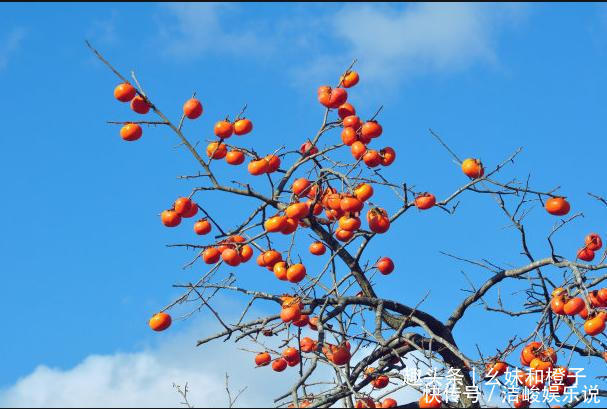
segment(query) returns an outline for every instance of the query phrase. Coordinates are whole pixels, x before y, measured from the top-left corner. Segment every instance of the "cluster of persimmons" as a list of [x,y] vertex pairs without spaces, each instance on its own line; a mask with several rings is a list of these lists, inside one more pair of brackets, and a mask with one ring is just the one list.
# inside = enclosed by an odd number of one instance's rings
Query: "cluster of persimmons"
[[[335,224],[334,237],[341,242],[348,242],[362,227],[361,216],[374,191],[370,183],[364,183],[342,192],[301,177],[291,184],[291,200],[284,210],[267,218],[262,225],[267,234],[293,234],[299,228],[309,227],[312,217],[322,224]],[[349,70],[340,79],[339,87],[322,86],[317,89],[318,101],[325,107],[337,110],[341,127],[341,141],[349,148],[353,158],[371,168],[390,165],[396,160],[396,152],[391,146],[373,150],[369,145],[382,135],[383,128],[374,118],[364,121],[357,115],[354,106],[348,102],[348,89],[359,82],[358,72]],[[219,121],[214,125],[214,133],[219,139],[208,144],[205,151],[210,161],[224,159],[228,164],[236,166],[243,164],[247,156],[253,156],[247,165],[248,173],[255,176],[276,172],[281,164],[280,155],[273,153],[261,157],[254,153],[234,147],[229,149],[223,141],[233,135],[244,135],[252,131],[253,125],[249,119],[237,117],[233,122],[227,119]],[[607,314],[596,309],[607,307],[607,288],[591,292],[587,300],[577,296],[571,296],[564,288],[558,288],[552,293],[551,309],[557,315],[579,316],[585,320],[584,329],[588,335],[594,336],[604,331]],[[280,372],[300,364],[302,354],[321,352],[331,364],[338,366],[346,365],[351,359],[350,344],[347,340],[336,346],[325,341],[321,346],[311,337],[302,337],[298,348],[287,346],[280,356],[273,357],[268,351],[256,354],[254,361],[258,367],[269,366],[275,371]],[[556,366],[557,356],[554,349],[533,341],[521,351],[521,363],[535,371],[546,372],[554,380],[561,380],[562,389],[556,391],[561,394],[574,376],[567,368]],[[205,247],[201,254],[202,260],[209,265],[223,262],[232,267],[248,262],[254,255],[253,249],[242,235],[232,235],[226,239]],[[260,252],[256,260],[258,265],[272,271],[277,279],[299,284],[306,276],[306,268],[302,262],[289,264],[275,248]],[[300,328],[307,327],[314,331],[318,330],[318,318],[303,314],[303,305],[299,296],[283,295],[280,316],[283,322]],[[161,222],[168,227],[177,227],[184,218],[191,218],[197,214],[199,207],[191,198],[179,197],[171,207],[161,213]],[[132,110],[145,115],[151,107],[130,83],[121,83],[114,89],[114,97],[120,101],[129,102]],[[365,219],[370,231],[380,235],[390,229],[390,218],[384,208],[373,206],[366,211]],[[577,258],[590,262],[594,257],[594,252],[602,247],[601,239],[596,233],[586,236],[584,247],[578,251]],[[471,179],[483,178],[485,171],[480,159],[468,158],[461,163],[461,171]],[[545,210],[552,215],[563,216],[571,210],[566,198],[554,196],[545,202]],[[389,385],[389,377],[370,367],[364,371],[374,389],[381,389]],[[183,116],[193,120],[201,116],[203,110],[201,102],[194,97],[183,104]],[[130,121],[121,128],[120,135],[125,141],[135,141],[142,136],[141,125]],[[438,203],[433,194],[426,192],[415,195],[414,204],[420,211],[430,209]],[[161,311],[150,319],[149,326],[156,331],[163,331],[171,325],[171,316]],[[545,383],[535,375],[521,372],[518,382],[532,390],[543,390]],[[379,402],[366,398],[356,400],[356,407],[393,407],[397,405],[395,399],[387,398]],[[419,407],[427,408],[441,407],[441,396],[424,394],[419,401]],[[486,369],[487,376],[502,376],[509,366],[500,360],[489,364]],[[395,267],[391,258],[383,257],[373,266],[383,275],[391,274]],[[194,233],[206,236],[213,228],[208,219],[202,218],[194,223]],[[309,140],[300,146],[299,151],[304,157],[318,154],[320,150]],[[322,256],[328,250],[323,242],[315,241],[309,245],[309,252],[315,256]],[[514,407],[528,407],[530,402],[520,395],[514,403]],[[307,407],[311,402],[306,400],[298,402],[300,407]]]

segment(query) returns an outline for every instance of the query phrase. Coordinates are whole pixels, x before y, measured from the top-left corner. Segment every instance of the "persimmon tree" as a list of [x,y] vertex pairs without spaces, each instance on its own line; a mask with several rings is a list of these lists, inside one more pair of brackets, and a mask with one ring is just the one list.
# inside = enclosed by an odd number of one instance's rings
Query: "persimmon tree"
[[[377,119],[381,109],[365,120],[346,99],[360,78],[351,64],[333,86],[321,86],[316,95],[324,110],[317,133],[297,144],[262,153],[241,146],[254,129],[252,120],[244,117],[244,109],[235,118],[219,120],[214,127],[215,138],[202,150],[186,136],[187,122],[202,116],[204,107],[195,94],[184,103],[182,117],[171,121],[143,90],[133,73],[131,81],[117,71],[101,54],[87,43],[88,47],[120,80],[113,94],[118,101],[129,102],[134,113],[155,113],[158,121],[109,121],[122,126],[119,134],[126,142],[140,139],[145,125],[163,126],[173,133],[201,167],[187,179],[201,180],[200,186],[174,201],[161,213],[161,222],[168,227],[184,227],[186,219],[193,219],[193,242],[168,245],[194,250],[197,256],[185,266],[207,267],[196,282],[173,285],[184,293],[152,317],[149,326],[158,332],[171,326],[170,310],[177,305],[192,301],[199,309],[208,309],[223,330],[196,343],[198,347],[220,339],[251,344],[251,364],[263,371],[285,371],[292,379],[292,387],[275,396],[275,405],[295,407],[326,407],[341,403],[348,407],[395,407],[398,403],[389,396],[404,387],[418,389],[423,398],[400,405],[415,407],[476,407],[488,402],[474,395],[474,388],[491,380],[506,394],[505,372],[513,369],[522,391],[546,391],[561,396],[577,379],[569,368],[580,356],[604,361],[607,288],[601,288],[607,266],[600,235],[593,233],[582,239],[576,260],[561,256],[552,239],[582,214],[570,214],[569,201],[556,190],[542,191],[517,180],[501,180],[500,170],[513,165],[520,149],[490,167],[473,158],[461,160],[436,132],[429,132],[461,167],[462,181],[447,197],[436,198],[432,193],[417,191],[405,182],[385,179],[380,168],[394,165],[398,147],[381,147],[382,128]],[[372,284],[375,277],[399,271],[392,258],[367,259],[366,251],[378,235],[389,235],[392,227],[413,210],[428,212],[443,211],[457,217],[456,208],[463,193],[492,196],[508,221],[519,232],[521,253],[527,262],[507,270],[487,261],[470,260],[450,254],[458,262],[471,263],[488,271],[489,278],[473,286],[445,322],[425,311],[423,294],[416,305],[383,297]],[[510,317],[533,316],[537,326],[525,334],[520,328],[490,356],[465,354],[453,331],[471,306],[482,303],[488,314],[502,314]],[[251,198],[257,203],[244,220],[231,220],[225,215],[215,217],[205,209],[204,202],[211,201],[213,191]],[[433,367],[438,374],[454,376],[454,399],[449,400],[424,386],[404,384],[404,369]],[[526,224],[530,208],[539,202],[546,211],[536,217],[554,217],[554,228],[546,234],[545,254],[530,252]],[[283,280],[284,292],[271,293],[261,288],[243,288],[233,270],[244,267],[272,271],[258,280]],[[493,306],[484,297],[509,279],[526,283],[527,289],[519,294],[520,310],[508,311],[499,298]],[[226,312],[212,306],[216,295],[228,293],[243,294],[249,298],[236,322],[227,322]],[[390,215],[376,199],[376,190],[390,191],[397,210]],[[215,170],[225,160],[240,181],[223,182]],[[257,303],[270,303],[275,313],[265,316],[251,316]],[[530,406],[529,396],[523,392],[509,402],[516,407]],[[306,267],[309,260],[321,258],[324,266],[313,271]],[[263,189],[248,184],[246,175],[266,182]],[[574,407],[585,400],[578,394],[565,406]],[[607,200],[590,193],[591,198],[607,206]],[[337,159],[339,151],[346,151],[350,160]],[[594,395],[607,396],[607,392],[597,388]]]

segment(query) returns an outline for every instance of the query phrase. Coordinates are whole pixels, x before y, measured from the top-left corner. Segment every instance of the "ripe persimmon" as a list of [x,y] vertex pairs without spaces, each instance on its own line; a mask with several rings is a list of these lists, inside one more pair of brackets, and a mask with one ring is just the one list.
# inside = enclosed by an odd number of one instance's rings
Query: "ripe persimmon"
[[229,265],[234,267],[240,265],[241,261],[241,259],[238,251],[234,249],[230,248],[224,250],[221,254],[221,256],[224,262],[225,262]]
[[268,164],[267,168],[266,173],[272,173],[279,169],[279,168],[281,161],[279,157],[273,154],[272,154],[265,156],[265,159]]
[[281,261],[274,263],[273,270],[274,274],[278,279],[282,281],[286,281],[287,279],[287,269],[288,267],[286,263],[287,262]]
[[280,230],[282,234],[286,235],[291,234],[296,231],[299,225],[299,219],[291,218],[286,216],[283,228]]
[[340,79],[340,84],[345,88],[349,88],[355,85],[359,82],[359,74],[355,71],[348,71],[346,74],[341,76]]
[[125,82],[126,83],[122,83],[115,87],[114,92],[114,97],[118,100],[122,102],[128,102],[132,100],[136,95],[136,91],[134,87],[129,83]]
[[316,146],[312,145],[312,142],[308,140],[300,146],[299,150],[302,155],[307,156],[316,155],[314,154],[318,153],[318,149]]
[[366,151],[367,150],[365,144],[364,144],[360,141],[356,141],[351,144],[351,152],[353,157],[358,160],[362,158]]
[[131,100],[130,106],[133,111],[140,114],[146,114],[149,112],[150,108],[149,104],[145,101],[145,99],[138,95]]
[[361,128],[361,135],[372,138],[376,138],[379,137],[382,133],[382,128],[380,124],[376,121],[375,120],[371,120],[364,123]]
[[225,144],[217,142],[212,142],[207,146],[206,151],[208,157],[214,159],[222,159],[226,156],[227,152],[227,148]]
[[355,115],[352,115],[345,117],[342,122],[343,127],[345,128],[349,127],[356,131],[362,125],[359,117]]
[[547,200],[545,204],[545,208],[549,214],[560,216],[563,216],[569,213],[570,209],[570,204],[562,197],[554,197],[548,200]]
[[575,315],[579,313],[585,308],[585,304],[582,298],[578,297],[576,297],[569,299],[565,304],[563,310],[566,315],[570,315],[571,316]]
[[282,321],[286,323],[299,320],[301,316],[301,311],[299,307],[295,306],[291,306],[291,307],[282,308],[280,315]]
[[394,149],[390,147],[386,147],[380,150],[381,164],[383,166],[388,166],[392,164],[395,160],[396,156],[396,153]]
[[359,229],[361,225],[361,221],[358,217],[350,216],[345,216],[345,215],[341,217],[340,216],[338,224],[340,229],[350,231],[355,231]]
[[595,252],[592,250],[586,247],[579,249],[577,253],[577,258],[581,260],[589,262],[593,260],[595,256]]
[[243,152],[238,150],[231,150],[226,154],[225,159],[228,164],[233,165],[239,165],[243,163],[245,159],[245,156]]
[[265,159],[261,159],[250,161],[247,168],[249,173],[256,176],[261,175],[267,173],[269,167],[269,163]]
[[292,190],[295,195],[300,196],[305,196],[310,186],[310,182],[308,179],[304,178],[300,178],[296,180],[295,180],[292,185]]
[[309,316],[304,314],[302,314],[298,320],[292,322],[293,325],[299,327],[304,327],[308,325],[309,323]]
[[422,193],[415,198],[415,204],[418,209],[423,210],[429,209],[435,205],[436,203],[436,199],[434,195],[430,193],[426,192]]
[[386,211],[381,208],[373,208],[368,211],[366,216],[369,227],[371,231],[381,234],[386,232],[390,226],[390,221]]
[[339,208],[345,212],[356,213],[361,211],[363,207],[363,202],[355,197],[349,196],[343,196],[339,202]]
[[387,409],[390,408],[394,408],[398,406],[398,405],[397,401],[391,398],[385,398],[381,403],[381,408]]
[[389,377],[385,375],[379,375],[371,381],[372,386],[377,389],[381,389],[385,387],[389,384]]
[[364,162],[368,167],[372,168],[376,167],[380,165],[382,161],[381,157],[377,151],[372,149],[368,149],[364,154],[362,158]]
[[418,402],[419,408],[440,408],[442,404],[442,401],[440,395],[423,394],[420,398]]
[[300,340],[300,351],[308,353],[314,351],[316,348],[316,342],[310,338],[309,337],[305,337]]
[[341,133],[341,137],[342,141],[345,145],[350,146],[355,142],[358,141],[358,136],[357,132],[354,128],[350,127],[344,127]]
[[352,104],[346,102],[338,107],[338,115],[342,120],[346,117],[348,116],[355,115],[356,113],[355,107],[351,105]]
[[167,313],[161,312],[154,315],[149,321],[149,325],[152,330],[157,331],[162,331],[166,329],[171,325],[172,321],[171,316]]
[[221,253],[217,248],[213,247],[208,247],[210,248],[205,249],[202,254],[203,260],[206,264],[214,264],[218,262],[221,256]]
[[328,88],[323,88],[322,92],[319,92],[318,97],[319,102],[323,105],[328,108],[337,108],[346,102],[348,96],[346,90],[340,87],[336,88],[326,87]]
[[360,201],[364,203],[366,201],[372,196],[374,192],[373,188],[370,184],[366,183],[361,183],[361,184],[357,186],[354,190],[354,194],[356,198]]
[[194,216],[198,213],[198,206],[193,200],[189,209],[181,215],[184,218],[190,218]]
[[255,360],[256,365],[259,366],[267,366],[271,361],[271,357],[269,353],[265,352],[256,355]]
[[294,218],[298,219],[306,217],[308,214],[309,209],[307,204],[304,202],[298,202],[290,205],[286,208],[285,213],[288,217]]
[[167,227],[175,227],[181,223],[181,216],[175,211],[171,209],[172,210],[164,210],[161,214],[161,220],[163,224]]
[[349,241],[354,235],[354,231],[345,230],[340,228],[336,229],[335,234],[336,239],[340,241],[345,242]]
[[243,135],[248,133],[252,131],[253,127],[253,126],[252,122],[248,119],[245,118],[237,120],[233,125],[233,128],[234,134],[239,135]]
[[252,247],[247,244],[247,245],[242,246],[239,251],[239,255],[241,259],[241,262],[245,263],[246,262],[250,260],[253,255],[253,251]]
[[222,139],[226,139],[228,138],[232,135],[233,131],[233,126],[231,122],[224,120],[223,121],[219,121],[215,124],[214,129],[214,131],[215,135]]
[[481,178],[484,174],[484,169],[482,163],[479,159],[469,158],[462,161],[461,168],[464,174],[473,179]]
[[268,218],[264,223],[264,229],[269,232],[279,232],[284,228],[286,221],[286,217],[284,216],[275,216]]
[[277,372],[281,372],[285,370],[286,369],[288,365],[287,361],[283,358],[280,358],[272,362],[272,369]]
[[591,233],[585,237],[585,242],[586,248],[590,249],[588,250],[596,251],[602,248],[602,242],[601,238],[598,234],[594,233]]
[[287,280],[290,282],[294,283],[298,283],[303,280],[303,279],[306,275],[306,270],[304,265],[300,263],[292,265],[287,269]]
[[195,233],[199,235],[203,235],[207,234],[212,230],[212,226],[210,222],[206,219],[199,219],[194,225],[194,229]]
[[339,346],[331,348],[331,357],[329,358],[335,365],[340,366],[345,365],[350,360],[351,356],[349,349],[344,345]]
[[192,205],[192,203],[191,199],[184,197],[180,197],[174,202],[174,206],[173,208],[180,216],[189,211]]
[[584,326],[584,330],[586,334],[591,336],[595,336],[601,333],[605,330],[605,317],[601,314],[596,315],[596,316],[585,321]]
[[392,260],[388,257],[383,257],[377,262],[376,266],[378,270],[379,270],[381,274],[386,275],[390,274],[394,269],[394,264]]
[[563,315],[564,313],[564,307],[565,303],[562,297],[561,296],[557,296],[552,298],[550,305],[551,305],[551,309],[555,314],[559,315]]
[[285,360],[289,361],[296,360],[299,356],[299,351],[296,349],[292,347],[288,347],[284,350],[283,351],[282,356]]
[[321,242],[316,241],[318,242],[314,242],[309,246],[309,250],[311,254],[319,256],[325,254],[326,250],[326,249],[325,245]]
[[183,112],[186,117],[190,119],[195,119],[201,116],[203,112],[203,107],[201,103],[197,98],[191,98],[185,102],[183,106]]
[[262,257],[264,264],[264,266],[268,267],[273,268],[274,264],[282,260],[282,256],[281,255],[278,251],[274,250],[269,250],[265,252],[264,252]]
[[139,139],[142,135],[142,129],[140,125],[133,123],[127,123],[121,128],[120,133],[122,139],[126,141],[134,141]]
[[486,376],[491,377],[498,377],[504,374],[507,370],[508,366],[505,362],[499,361],[495,362],[487,363],[486,368]]

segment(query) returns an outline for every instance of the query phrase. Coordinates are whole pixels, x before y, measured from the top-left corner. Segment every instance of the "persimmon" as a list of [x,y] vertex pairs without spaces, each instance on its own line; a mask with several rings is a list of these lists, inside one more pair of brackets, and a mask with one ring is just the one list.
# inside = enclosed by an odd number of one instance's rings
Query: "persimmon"
[[277,372],[281,372],[285,370],[286,369],[288,365],[287,361],[283,358],[280,358],[272,362],[272,369]]
[[286,217],[285,220],[283,228],[281,229],[281,233],[286,235],[291,234],[296,231],[299,225],[299,220],[294,218]]
[[340,366],[344,365],[350,361],[351,355],[349,349],[344,345],[340,345],[342,346],[333,347],[331,351],[331,357],[330,359],[335,365]]
[[192,200],[190,208],[182,214],[180,215],[184,218],[190,218],[194,216],[198,213],[198,205],[193,201]]
[[282,308],[280,315],[282,321],[286,323],[299,320],[301,316],[301,309],[296,306],[290,306],[292,307]]
[[381,234],[386,232],[390,226],[390,222],[389,218],[385,209],[375,207],[369,210],[366,216],[369,227],[371,231]]
[[531,342],[523,348],[521,355],[521,361],[523,365],[528,366],[533,359],[537,357],[538,349],[541,348],[541,344],[538,342]]
[[577,314],[583,310],[585,306],[585,304],[582,298],[579,297],[575,297],[570,299],[565,303],[563,310],[566,315],[568,315],[572,316]]
[[179,197],[174,203],[173,209],[180,215],[180,216],[189,211],[192,205],[192,203],[191,199],[184,197]]
[[203,235],[207,234],[212,230],[212,226],[210,222],[206,219],[199,219],[194,225],[194,229],[195,233],[199,235]]
[[335,193],[331,193],[325,196],[327,197],[322,200],[326,203],[326,207],[330,209],[337,210],[342,210],[341,205],[342,196],[339,194]]
[[419,408],[440,408],[442,403],[441,397],[438,395],[427,394],[423,394],[420,398],[418,402]]
[[218,262],[221,256],[221,253],[217,248],[213,247],[208,247],[210,248],[205,249],[202,254],[203,260],[206,264],[214,264]]
[[371,168],[379,166],[381,163],[382,159],[377,151],[372,149],[368,149],[370,150],[366,150],[366,151],[362,157],[363,160],[366,165]]
[[233,133],[233,126],[231,122],[224,120],[222,121],[218,121],[214,126],[214,131],[215,135],[222,139],[226,139],[230,137]]
[[348,127],[346,127],[342,130],[341,135],[341,139],[344,144],[348,146],[351,146],[354,142],[358,141],[358,137],[357,132],[354,128]]
[[308,325],[309,323],[309,316],[304,314],[302,314],[298,320],[292,322],[293,325],[297,327],[304,327]]
[[356,213],[361,211],[363,207],[363,202],[358,199],[354,197],[349,196],[345,196],[340,199],[339,203],[339,207],[345,212]]
[[292,265],[287,269],[287,280],[290,282],[295,283],[299,283],[306,275],[306,270],[304,265],[300,263]]
[[287,360],[288,365],[289,367],[293,367],[299,364],[301,360],[301,358],[299,354],[292,360]]
[[247,262],[251,259],[253,255],[253,251],[252,247],[248,245],[245,245],[240,248],[239,253],[240,258],[243,263]]
[[172,210],[164,210],[161,214],[161,220],[163,224],[167,227],[174,227],[178,226],[181,222],[181,216],[175,211],[171,209]]
[[305,337],[300,340],[300,347],[301,351],[306,353],[313,352],[316,348],[316,342],[310,338],[309,337]]
[[602,248],[602,242],[601,237],[597,234],[595,233],[591,233],[585,237],[585,245],[587,249],[594,251],[596,251]]
[[299,219],[305,217],[308,215],[309,209],[308,205],[304,202],[298,202],[290,205],[285,209],[285,213],[287,217]]
[[121,138],[126,141],[134,141],[139,139],[142,135],[142,129],[140,125],[133,123],[127,123],[121,128],[120,133]]
[[547,371],[552,369],[553,368],[553,364],[549,361],[545,361],[542,359],[538,357],[531,360],[529,367],[534,371],[548,372]]
[[357,114],[356,113],[355,107],[349,103],[346,102],[338,107],[338,115],[342,121],[345,117],[349,116]]
[[310,317],[309,322],[309,324],[308,324],[311,330],[316,331],[319,329],[317,328],[318,322],[318,317]]
[[593,260],[595,256],[595,252],[592,250],[586,247],[585,247],[578,250],[576,257],[581,260],[589,262]]
[[195,119],[201,116],[203,112],[203,107],[201,103],[197,98],[191,98],[185,102],[183,106],[183,112],[185,116],[189,119]]
[[362,158],[366,151],[366,146],[360,141],[356,141],[351,144],[351,151],[352,155],[355,159],[359,160]]
[[486,366],[486,376],[491,377],[498,377],[507,372],[508,366],[505,362],[499,361],[495,362],[489,363]]
[[388,257],[383,257],[376,263],[376,267],[380,272],[381,274],[386,275],[390,274],[394,269],[394,264],[392,260]]
[[319,188],[318,184],[312,184],[308,190],[307,193],[307,197],[310,199],[315,199],[319,190]]
[[588,310],[586,306],[584,306],[580,312],[578,314],[582,319],[586,320],[588,317]]
[[208,157],[214,159],[222,159],[226,156],[227,152],[227,149],[225,144],[217,142],[212,142],[207,146],[206,151]]
[[265,157],[265,161],[266,160],[268,164],[267,173],[272,173],[279,169],[279,168],[281,161],[279,157],[275,155],[271,154]]
[[563,216],[569,213],[570,209],[570,204],[562,197],[553,197],[546,201],[545,208],[549,214],[560,216]]
[[344,75],[340,76],[340,84],[345,88],[349,88],[355,86],[359,81],[359,74],[355,71],[349,71]]
[[361,128],[361,135],[366,136],[371,138],[375,138],[379,137],[382,133],[382,127],[377,121],[371,120],[364,123]]
[[171,316],[167,313],[161,312],[152,316],[152,317],[149,321],[149,325],[152,330],[159,332],[167,329],[171,325],[172,321]]
[[585,321],[584,326],[584,330],[586,334],[591,336],[595,336],[605,331],[605,319],[603,315],[599,314]]
[[318,153],[318,148],[313,145],[311,141],[308,140],[300,146],[299,150],[302,155],[307,156],[316,155],[314,154]]
[[553,289],[552,294],[551,292],[552,297],[567,295],[567,291],[564,288],[560,287],[556,287],[558,288]]
[[338,223],[340,229],[350,231],[355,231],[359,229],[361,225],[361,222],[359,218],[350,216],[351,217],[345,216],[341,216]]
[[436,203],[436,199],[434,195],[430,193],[424,192],[426,193],[422,193],[415,198],[415,204],[418,209],[422,210],[426,210],[432,208]]
[[598,289],[597,295],[598,299],[604,304],[607,305],[607,288],[603,288],[599,290]]
[[299,310],[303,309],[303,305],[301,301],[301,298],[287,295],[282,297],[281,296],[282,304],[282,308],[293,307],[291,306],[298,308]]
[[264,266],[268,267],[273,268],[274,264],[282,260],[282,256],[281,255],[278,251],[274,250],[269,250],[265,252],[264,252],[262,257],[264,264]]
[[372,386],[377,389],[381,389],[385,387],[389,384],[389,377],[385,375],[380,375],[371,381]]
[[475,179],[482,177],[484,174],[484,169],[482,163],[479,159],[469,158],[464,160],[461,164],[461,168],[463,173],[470,178]]
[[130,106],[133,111],[140,114],[146,114],[149,112],[150,108],[149,104],[145,101],[145,99],[138,95],[131,100]]
[[300,178],[296,180],[295,180],[292,185],[292,190],[294,194],[298,196],[302,196],[306,194],[311,184],[309,180],[304,178]]
[[594,291],[589,291],[587,299],[591,306],[596,308],[597,307],[604,307],[605,305],[603,301],[599,298],[598,294],[598,290],[592,290]]
[[353,231],[346,230],[339,228],[335,231],[335,236],[339,241],[346,242],[350,240],[354,235]]
[[394,162],[396,157],[396,153],[394,149],[390,147],[386,147],[382,149],[381,149],[379,153],[381,158],[381,165],[384,166],[389,166]]
[[387,409],[390,408],[395,408],[397,405],[398,407],[397,401],[391,398],[385,398],[381,403],[381,408]]
[[287,266],[286,262],[282,261],[278,261],[280,262],[275,263],[273,267],[273,270],[275,277],[282,281],[286,281],[287,279]]
[[256,355],[255,360],[256,365],[259,366],[267,366],[271,361],[271,357],[269,353],[265,352]]
[[244,135],[252,131],[253,127],[253,126],[252,122],[248,119],[244,118],[238,120],[233,124],[233,128],[234,134],[239,135],[239,136]]
[[328,108],[337,108],[346,102],[348,96],[346,90],[340,87],[336,88],[332,88],[328,87],[323,89],[323,91],[319,93],[318,98],[319,102],[323,105]]
[[354,194],[356,198],[360,201],[364,203],[366,201],[370,198],[371,198],[374,192],[373,188],[370,184],[366,183],[360,183],[354,190]]
[[241,261],[240,257],[239,252],[234,249],[230,248],[229,248],[224,251],[221,254],[222,259],[229,265],[234,267],[240,265]]
[[342,120],[342,124],[344,128],[350,127],[351,128],[356,131],[362,125],[359,117],[355,115],[349,115],[351,116],[346,117]]
[[243,163],[245,159],[245,156],[243,152],[238,150],[231,150],[226,154],[225,159],[228,164],[233,165],[239,165]]
[[375,403],[373,399],[369,397],[366,397],[361,399],[357,399],[355,403],[355,408],[357,409],[370,408],[376,408]]
[[267,172],[269,168],[269,163],[263,158],[261,159],[250,161],[247,167],[249,173],[256,176],[261,175],[267,173]]
[[289,361],[297,359],[299,356],[299,351],[296,349],[292,347],[288,347],[284,350],[283,351],[282,356],[285,360]]
[[266,231],[271,232],[280,232],[285,226],[286,221],[286,217],[282,216],[275,216],[268,218],[264,223],[264,227]]
[[557,296],[553,298],[552,299],[550,305],[551,305],[551,309],[554,313],[558,315],[562,315],[565,314],[564,309],[565,302],[561,296]]
[[308,209],[313,208],[312,210],[312,214],[316,216],[320,214],[321,213],[323,209],[322,204],[317,202],[315,204],[313,199],[309,199],[306,203],[306,204],[308,207]]
[[325,254],[326,250],[326,249],[325,245],[321,242],[316,242],[310,243],[309,250],[311,254],[319,256]]
[[114,97],[118,100],[122,102],[128,102],[132,100],[136,95],[136,91],[134,87],[129,83],[125,82],[126,83],[122,83],[115,87],[114,92]]

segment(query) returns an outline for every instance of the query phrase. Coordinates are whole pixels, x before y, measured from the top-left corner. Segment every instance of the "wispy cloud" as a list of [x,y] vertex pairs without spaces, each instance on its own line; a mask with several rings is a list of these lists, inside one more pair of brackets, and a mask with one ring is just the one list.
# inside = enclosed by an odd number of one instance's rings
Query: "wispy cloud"
[[0,71],[4,69],[8,65],[10,57],[14,52],[18,50],[26,34],[26,29],[19,27],[11,29],[9,33],[5,36],[0,38]]

